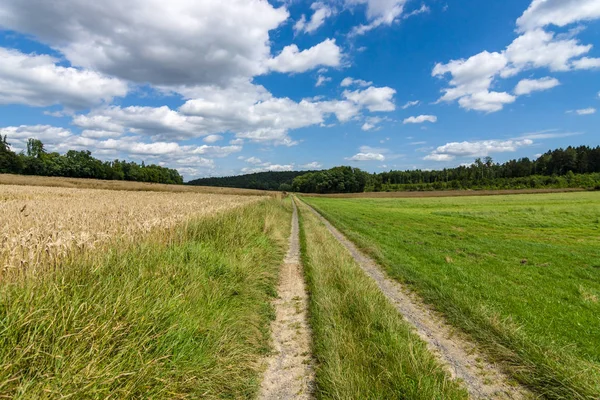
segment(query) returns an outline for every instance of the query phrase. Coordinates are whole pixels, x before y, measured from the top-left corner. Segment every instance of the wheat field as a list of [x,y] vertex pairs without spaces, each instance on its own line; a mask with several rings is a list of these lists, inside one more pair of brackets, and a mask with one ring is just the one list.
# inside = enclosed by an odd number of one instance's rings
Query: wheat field
[[46,187],[0,185],[0,277],[39,273],[48,268],[54,268],[68,257],[84,255],[116,241],[130,242],[143,235],[158,231],[163,233],[192,217],[209,215],[261,200],[263,197],[195,193],[143,192]]

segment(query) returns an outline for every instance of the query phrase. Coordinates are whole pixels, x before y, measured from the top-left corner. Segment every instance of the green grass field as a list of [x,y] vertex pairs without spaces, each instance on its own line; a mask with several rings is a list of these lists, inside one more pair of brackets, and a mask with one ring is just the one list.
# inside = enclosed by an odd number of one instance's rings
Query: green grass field
[[224,398],[254,398],[261,380],[260,358],[269,352],[270,322],[274,316],[271,302],[276,293],[278,271],[287,245],[291,207],[289,202],[272,199],[190,222],[175,230],[169,244],[146,239],[128,249],[116,247],[92,264],[74,261],[51,273],[0,285],[0,398],[30,399],[39,398],[143,399]]
[[361,270],[352,257],[330,233],[322,223],[301,203],[301,227],[302,261],[304,265],[310,297],[310,320],[313,331],[314,350],[317,363],[316,370],[316,397],[322,399],[466,399],[468,394],[449,378],[426,347],[370,278]]
[[471,335],[518,380],[542,395],[551,398],[600,398],[600,192],[584,193],[480,197],[413,199],[352,199],[304,198],[356,243],[377,259],[391,276],[401,281],[420,294],[426,301],[445,314],[448,320]]

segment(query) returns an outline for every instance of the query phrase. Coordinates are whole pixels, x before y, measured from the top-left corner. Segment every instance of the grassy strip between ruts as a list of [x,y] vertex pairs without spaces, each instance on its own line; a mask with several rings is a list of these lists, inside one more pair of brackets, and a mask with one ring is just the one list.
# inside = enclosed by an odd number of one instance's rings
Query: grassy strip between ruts
[[599,246],[600,212],[599,193],[562,194],[406,200],[358,200],[311,198],[307,200],[351,239],[383,265],[391,275],[418,292],[425,300],[444,313],[450,322],[466,331],[516,378],[547,398],[597,399],[600,394],[600,316],[600,285]]
[[115,248],[92,265],[75,262],[45,276],[0,285],[0,398],[209,398],[252,398],[258,389],[261,367],[257,361],[269,350],[269,323],[273,316],[271,304],[289,232],[290,203],[272,199],[190,222],[181,227],[169,245],[145,241],[126,250]]
[[317,361],[316,374],[317,385],[315,397],[323,399],[466,399],[468,394],[446,374],[426,347],[371,280],[363,272],[350,255],[315,216],[310,213],[305,205],[298,201],[301,214],[301,236],[302,258],[310,294],[310,316],[313,332],[314,350]]

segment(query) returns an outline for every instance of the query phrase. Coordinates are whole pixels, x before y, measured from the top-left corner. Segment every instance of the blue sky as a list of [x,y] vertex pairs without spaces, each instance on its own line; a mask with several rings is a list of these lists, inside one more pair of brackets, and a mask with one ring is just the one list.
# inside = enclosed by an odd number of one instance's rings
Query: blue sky
[[490,155],[497,161],[535,156],[549,149],[571,145],[598,145],[600,90],[600,0],[507,0],[500,2],[467,0],[323,0],[318,2],[267,0],[132,0],[125,3],[119,0],[42,2],[38,0],[4,0],[0,5],[0,132],[19,151],[30,136],[43,140],[49,150],[88,149],[98,158],[142,160],[176,168],[188,179],[270,170],[315,169],[349,164],[373,172],[392,169],[438,169],[472,162],[475,158]]

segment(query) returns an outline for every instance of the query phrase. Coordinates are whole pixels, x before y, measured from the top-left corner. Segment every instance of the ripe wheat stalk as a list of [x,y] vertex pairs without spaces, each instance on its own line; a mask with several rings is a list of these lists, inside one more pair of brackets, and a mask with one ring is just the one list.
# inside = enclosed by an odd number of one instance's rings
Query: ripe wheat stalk
[[65,188],[0,185],[0,277],[22,276],[26,274],[38,274],[58,266],[69,257],[79,257],[104,248],[115,241],[133,241],[152,232],[167,232],[190,218],[211,214],[260,200],[261,197],[193,193],[139,192]]

